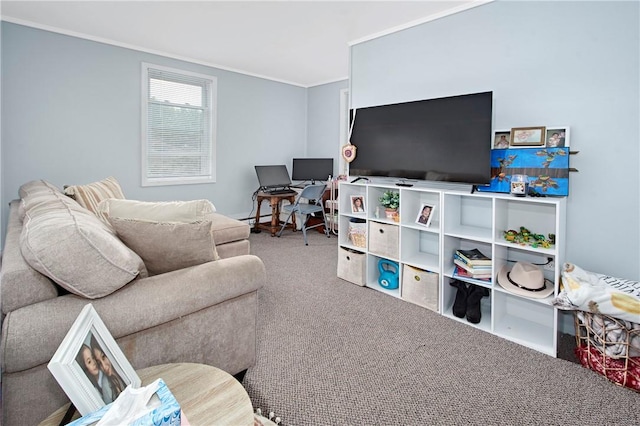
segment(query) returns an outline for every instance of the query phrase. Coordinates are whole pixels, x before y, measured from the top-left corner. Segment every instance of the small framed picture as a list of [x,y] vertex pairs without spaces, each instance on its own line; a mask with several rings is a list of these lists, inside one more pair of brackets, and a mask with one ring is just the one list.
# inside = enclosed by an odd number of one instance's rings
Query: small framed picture
[[548,148],[556,148],[569,147],[569,127],[554,126],[556,127],[547,127],[546,132],[545,146]]
[[83,309],[49,362],[47,367],[81,415],[86,415],[114,401],[126,386],[130,385],[134,388],[139,388],[141,381],[91,304],[87,304]]
[[494,139],[492,149],[504,149],[509,148],[511,136],[511,131],[496,131],[494,134]]
[[353,195],[349,198],[351,198],[351,212],[354,213],[363,213],[366,211],[364,197],[362,196],[357,195]]
[[511,141],[510,146],[541,146],[545,144],[546,129],[543,125],[542,127],[531,127],[511,128]]
[[428,204],[422,204],[417,216],[415,222],[426,227],[429,227],[433,216],[434,205]]

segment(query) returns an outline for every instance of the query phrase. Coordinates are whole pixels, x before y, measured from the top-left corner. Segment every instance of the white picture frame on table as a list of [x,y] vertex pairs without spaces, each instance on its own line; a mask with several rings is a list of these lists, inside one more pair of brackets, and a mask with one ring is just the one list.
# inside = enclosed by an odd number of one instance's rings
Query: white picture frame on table
[[[131,384],[134,389],[140,387],[141,381],[92,305],[88,304],[82,310],[48,364],[48,368],[61,387],[82,416],[89,414],[112,402],[125,387]],[[87,348],[91,353],[95,365],[91,367],[91,360]],[[84,364],[82,360],[88,360],[89,367]],[[98,375],[92,373],[98,369]],[[97,353],[101,360],[95,358]],[[106,391],[108,385],[111,393]],[[118,386],[112,385],[119,382]],[[106,367],[108,362],[110,369]],[[104,371],[110,371],[109,375]]]
[[425,227],[429,227],[434,213],[435,205],[431,204],[421,204],[420,210],[418,212],[415,222],[416,224],[421,225]]

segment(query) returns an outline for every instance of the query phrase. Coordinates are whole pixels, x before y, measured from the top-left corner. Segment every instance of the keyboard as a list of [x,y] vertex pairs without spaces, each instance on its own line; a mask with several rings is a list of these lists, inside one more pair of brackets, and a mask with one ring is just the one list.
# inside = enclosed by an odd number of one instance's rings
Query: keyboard
[[293,194],[297,193],[293,190],[289,189],[281,189],[279,190],[275,190],[265,191],[265,193],[275,195]]

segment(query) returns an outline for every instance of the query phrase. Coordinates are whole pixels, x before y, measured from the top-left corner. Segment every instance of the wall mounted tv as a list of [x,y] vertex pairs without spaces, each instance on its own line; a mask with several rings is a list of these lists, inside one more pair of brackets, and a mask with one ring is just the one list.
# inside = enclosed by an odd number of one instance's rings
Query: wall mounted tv
[[352,111],[352,129],[350,141],[357,149],[355,159],[350,163],[349,172],[350,176],[386,176],[410,179],[456,182],[472,184],[488,184],[491,177],[490,162],[492,130],[492,91],[457,96],[362,108]]
[[293,158],[292,180],[297,181],[311,181],[313,184],[316,181],[324,181],[328,180],[329,176],[333,176],[333,158]]

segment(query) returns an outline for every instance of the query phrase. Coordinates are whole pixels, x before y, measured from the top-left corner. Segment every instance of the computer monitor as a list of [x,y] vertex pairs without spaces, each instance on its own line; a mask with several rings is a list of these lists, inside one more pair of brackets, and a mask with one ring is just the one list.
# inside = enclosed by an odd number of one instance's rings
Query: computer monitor
[[293,165],[292,180],[297,181],[310,181],[313,183],[316,181],[326,181],[329,177],[333,175],[333,158],[293,158]]
[[285,165],[256,165],[255,168],[260,187],[262,188],[266,188],[287,187],[291,185],[291,180],[287,169]]

